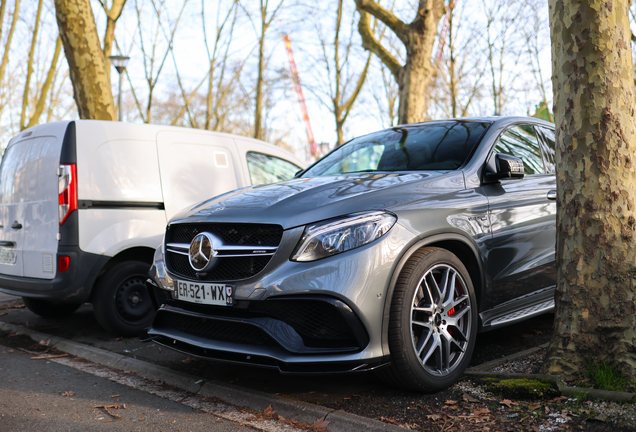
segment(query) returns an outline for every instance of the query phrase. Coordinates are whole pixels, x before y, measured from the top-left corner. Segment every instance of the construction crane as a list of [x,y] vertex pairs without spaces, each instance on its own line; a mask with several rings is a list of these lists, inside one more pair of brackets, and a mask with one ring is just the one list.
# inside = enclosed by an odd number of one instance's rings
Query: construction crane
[[319,157],[318,148],[313,135],[303,93],[294,59],[289,35],[282,33],[281,36],[282,37],[287,51],[291,72],[292,78],[301,108],[306,129],[310,150],[310,154],[315,157]]

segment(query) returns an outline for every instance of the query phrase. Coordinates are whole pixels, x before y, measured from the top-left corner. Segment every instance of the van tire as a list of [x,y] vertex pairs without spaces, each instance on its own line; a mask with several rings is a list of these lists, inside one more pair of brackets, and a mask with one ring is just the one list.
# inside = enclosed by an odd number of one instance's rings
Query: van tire
[[119,336],[131,337],[138,336],[142,330],[150,326],[155,314],[155,310],[145,282],[148,277],[149,264],[139,261],[124,261],[115,265],[96,281],[92,303],[95,316],[100,325],[106,330]]
[[23,297],[23,300],[27,308],[32,312],[41,317],[51,319],[59,319],[67,317],[74,313],[81,305],[81,303],[56,303],[49,301],[35,298]]

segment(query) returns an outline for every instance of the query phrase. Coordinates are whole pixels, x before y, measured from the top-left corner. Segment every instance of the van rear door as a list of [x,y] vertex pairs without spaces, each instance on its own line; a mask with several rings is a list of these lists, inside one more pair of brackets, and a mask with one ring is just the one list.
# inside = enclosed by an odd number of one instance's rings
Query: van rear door
[[11,144],[6,151],[0,167],[0,215],[2,228],[0,228],[0,273],[9,275],[48,279],[54,279],[56,266],[55,259],[57,251],[57,233],[59,232],[58,199],[58,184],[57,169],[59,165],[60,149],[61,143],[56,137],[46,136],[24,139]]

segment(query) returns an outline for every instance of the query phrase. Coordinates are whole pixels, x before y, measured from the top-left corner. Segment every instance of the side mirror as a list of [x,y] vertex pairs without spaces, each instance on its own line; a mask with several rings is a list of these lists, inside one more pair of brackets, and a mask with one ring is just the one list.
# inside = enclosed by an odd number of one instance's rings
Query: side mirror
[[501,179],[522,179],[524,176],[524,162],[519,158],[505,154],[495,154],[494,158],[496,170],[496,173],[490,172],[486,172],[486,179],[489,181],[497,181]]

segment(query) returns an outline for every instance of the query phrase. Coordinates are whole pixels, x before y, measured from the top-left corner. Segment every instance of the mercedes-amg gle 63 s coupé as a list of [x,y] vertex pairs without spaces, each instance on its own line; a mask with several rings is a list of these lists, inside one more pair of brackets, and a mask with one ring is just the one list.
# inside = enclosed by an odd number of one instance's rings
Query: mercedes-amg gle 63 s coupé
[[[149,281],[159,311],[143,338],[192,355],[218,360],[279,368],[282,373],[329,372],[376,370],[387,382],[416,391],[432,391],[449,386],[460,377],[470,360],[477,333],[509,324],[552,310],[555,282],[555,232],[556,196],[553,124],[532,118],[495,117],[447,120],[400,126],[358,137],[337,148],[289,181],[244,188],[210,199],[179,214],[168,223],[163,244],[157,249]],[[202,178],[196,187],[204,188],[208,179]]]

